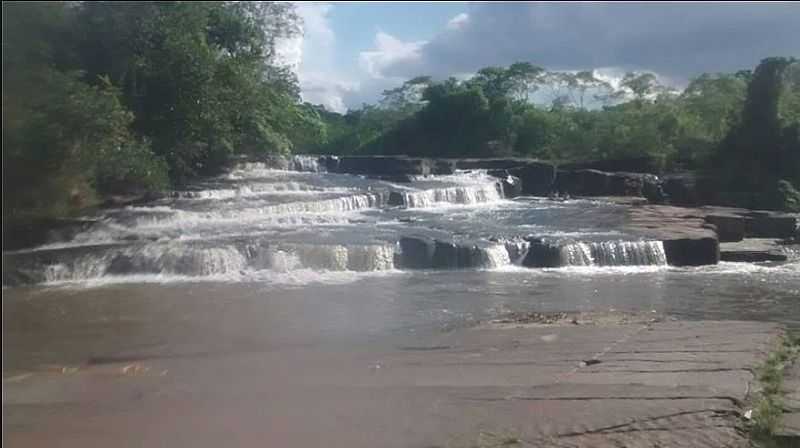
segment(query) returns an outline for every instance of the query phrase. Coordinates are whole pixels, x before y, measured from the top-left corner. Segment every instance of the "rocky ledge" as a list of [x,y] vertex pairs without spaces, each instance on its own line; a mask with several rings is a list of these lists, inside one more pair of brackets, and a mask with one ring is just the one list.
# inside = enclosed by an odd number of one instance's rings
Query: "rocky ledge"
[[[677,266],[692,266],[714,264],[720,261],[743,261],[750,262],[773,261],[784,261],[800,247],[794,239],[797,231],[798,218],[796,214],[717,207],[692,208],[647,204],[629,208],[629,221],[625,229],[642,237],[663,240],[668,263]],[[733,246],[728,243],[742,241],[741,245]],[[767,239],[753,242],[753,238]]]

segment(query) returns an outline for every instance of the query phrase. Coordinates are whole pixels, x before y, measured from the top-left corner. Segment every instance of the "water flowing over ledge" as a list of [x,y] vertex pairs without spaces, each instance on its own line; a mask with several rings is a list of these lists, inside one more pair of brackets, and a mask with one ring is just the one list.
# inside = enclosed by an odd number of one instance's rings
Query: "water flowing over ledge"
[[[707,244],[709,253],[719,249],[715,240],[663,240],[622,233],[618,223],[621,209],[602,201],[510,200],[504,196],[503,176],[495,177],[486,171],[464,164],[465,172],[454,169],[438,175],[422,172],[392,181],[362,175],[328,174],[336,159],[313,156],[295,156],[279,166],[269,162],[243,162],[218,178],[210,179],[151,204],[106,210],[67,239],[28,250],[4,253],[3,285],[17,284],[162,279],[225,279],[233,281],[273,281],[277,278],[329,278],[328,273],[358,274],[422,270],[493,270],[538,268],[581,269],[582,273],[611,268],[636,267],[656,268],[683,263],[697,244]],[[375,160],[352,159],[351,169],[361,169],[357,163],[371,163]],[[407,169],[418,169],[413,163]]]

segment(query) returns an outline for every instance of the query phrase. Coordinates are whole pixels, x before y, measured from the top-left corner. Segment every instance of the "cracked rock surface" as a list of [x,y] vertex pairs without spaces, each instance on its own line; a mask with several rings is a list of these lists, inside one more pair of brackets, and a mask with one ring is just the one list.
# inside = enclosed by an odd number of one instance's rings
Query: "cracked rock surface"
[[600,320],[595,324],[569,317],[532,324],[491,324],[413,338],[395,346],[360,347],[335,351],[313,346],[284,346],[256,352],[171,356],[156,351],[120,355],[121,362],[90,363],[69,371],[34,371],[3,379],[3,441],[11,446],[119,447],[124,446],[210,446],[448,447],[473,446],[483,433],[497,434],[511,446],[598,447],[745,447],[750,442],[741,428],[743,407],[754,385],[753,372],[782,331],[776,324],[723,321]]

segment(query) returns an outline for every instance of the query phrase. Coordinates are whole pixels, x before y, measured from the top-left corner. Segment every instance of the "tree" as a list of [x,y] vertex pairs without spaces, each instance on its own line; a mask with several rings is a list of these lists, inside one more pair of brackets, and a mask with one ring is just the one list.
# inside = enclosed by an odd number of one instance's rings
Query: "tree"
[[620,84],[621,87],[630,91],[639,102],[658,91],[659,85],[656,77],[651,73],[638,73],[630,72],[625,74]]
[[154,156],[146,142],[132,134],[130,127],[133,117],[120,101],[119,91],[108,78],[98,78],[94,87],[83,82],[81,72],[74,70],[71,33],[74,28],[73,6],[63,3],[3,3],[3,218],[17,219],[22,217],[67,214],[82,206],[90,205],[97,190],[103,193],[115,193],[123,182],[127,190],[163,188],[167,182],[163,160]]
[[137,2],[122,6],[108,2],[86,2],[79,6],[79,28],[84,31],[79,49],[82,63],[87,68],[89,81],[105,74],[122,87],[124,102],[132,109],[136,117],[134,124],[137,131],[151,140],[156,153],[166,158],[173,179],[180,183],[197,174],[214,172],[235,152],[289,152],[293,146],[289,136],[298,123],[299,89],[296,78],[288,69],[275,65],[275,40],[299,33],[298,19],[290,4],[274,2],[209,2],[199,3],[177,2]]

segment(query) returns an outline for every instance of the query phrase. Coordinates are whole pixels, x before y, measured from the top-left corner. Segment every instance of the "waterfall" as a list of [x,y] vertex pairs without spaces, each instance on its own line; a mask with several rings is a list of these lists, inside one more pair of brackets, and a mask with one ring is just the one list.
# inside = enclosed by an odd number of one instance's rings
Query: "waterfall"
[[351,191],[345,188],[331,189],[325,189],[296,182],[287,182],[283,183],[256,183],[238,186],[234,188],[213,189],[192,191],[177,191],[172,193],[172,197],[179,199],[204,200],[218,200],[253,197],[268,194],[317,194],[325,192],[344,192]]
[[569,266],[587,266],[594,265],[594,259],[592,255],[592,249],[590,244],[584,243],[573,243],[561,247],[560,251],[561,255],[562,265]]
[[[386,202],[386,193],[379,192],[366,194],[352,195],[335,198],[312,201],[291,202],[260,207],[253,207],[202,211],[191,211],[162,207],[130,207],[127,212],[137,212],[129,226],[141,228],[178,226],[185,227],[196,224],[225,221],[242,223],[249,222],[270,223],[275,222],[300,223],[304,222],[301,215],[350,212],[383,207]],[[321,222],[341,222],[334,216],[317,216]]]
[[528,241],[516,239],[517,240],[510,240],[504,241],[505,248],[508,254],[510,262],[513,264],[521,264],[523,260],[527,254],[530,244]]
[[481,258],[480,267],[487,268],[495,268],[510,265],[511,261],[508,250],[504,244],[497,244],[480,249]]
[[625,266],[648,265],[667,265],[667,263],[662,241],[605,241],[591,243],[579,242],[567,244],[560,247],[560,253],[562,265],[567,266]]
[[171,242],[167,243],[153,243],[135,247],[117,247],[85,254],[68,261],[45,262],[35,267],[42,275],[41,281],[50,282],[91,280],[113,275],[149,274],[154,275],[175,275],[193,277],[210,277],[222,275],[238,275],[264,270],[284,273],[302,270],[325,271],[347,271],[362,272],[394,270],[395,247],[391,244],[372,244],[360,245],[280,243],[276,244],[255,242],[246,244],[229,243],[213,247],[200,247],[182,243]]
[[470,205],[495,202],[503,199],[502,191],[498,186],[498,182],[492,182],[476,185],[468,185],[445,188],[438,188],[413,192],[401,192],[403,203],[406,208],[427,208],[443,204],[449,204]]
[[290,169],[295,171],[312,172],[322,172],[326,171],[324,166],[321,166],[319,162],[319,156],[297,155],[293,155],[289,165]]

